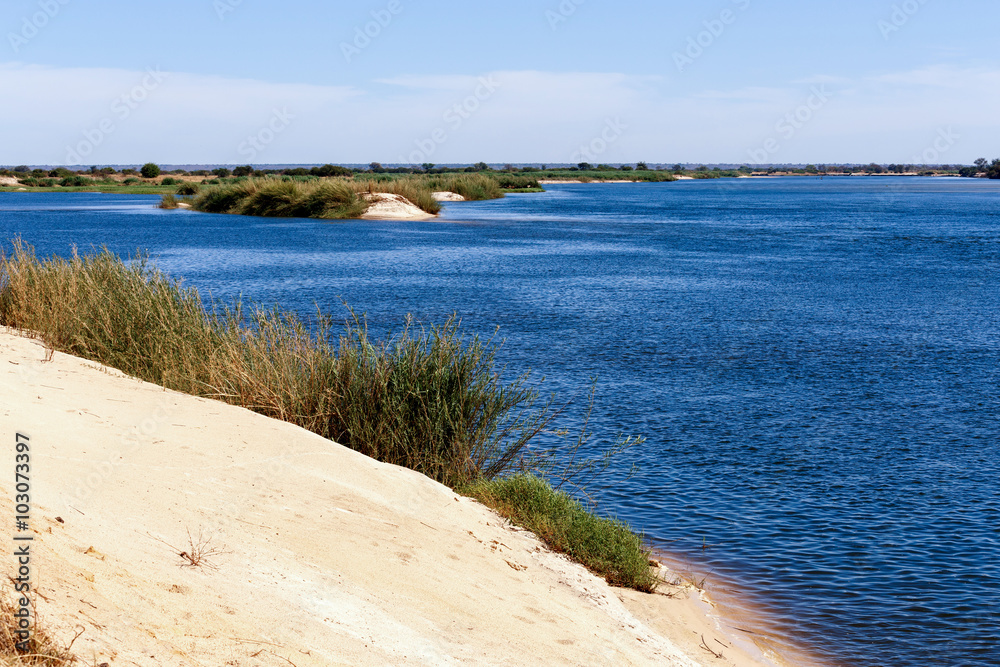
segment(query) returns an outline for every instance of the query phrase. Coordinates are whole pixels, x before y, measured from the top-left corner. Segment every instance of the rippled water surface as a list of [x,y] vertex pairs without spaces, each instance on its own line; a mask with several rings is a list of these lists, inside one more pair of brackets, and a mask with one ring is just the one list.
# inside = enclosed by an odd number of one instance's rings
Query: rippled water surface
[[[552,186],[547,194],[517,195],[493,202],[449,204],[441,221],[426,223],[274,221],[156,210],[157,198],[104,195],[0,194],[0,231],[6,239],[18,233],[45,255],[104,245],[118,253],[146,250],[161,268],[220,298],[244,297],[301,310],[342,312],[341,299],[368,315],[376,333],[398,329],[407,313],[434,324],[457,312],[465,329],[507,338],[501,357],[515,371],[531,368],[560,396],[585,395],[591,377],[597,377],[598,397],[591,426],[601,439],[620,433],[646,435],[646,444],[619,460],[600,496],[604,507],[643,529],[658,545],[744,592],[777,620],[793,641],[834,665],[1000,665],[1000,501],[996,492],[1000,465],[1000,182],[912,178],[858,179],[843,178]],[[579,418],[581,400],[567,418]]]

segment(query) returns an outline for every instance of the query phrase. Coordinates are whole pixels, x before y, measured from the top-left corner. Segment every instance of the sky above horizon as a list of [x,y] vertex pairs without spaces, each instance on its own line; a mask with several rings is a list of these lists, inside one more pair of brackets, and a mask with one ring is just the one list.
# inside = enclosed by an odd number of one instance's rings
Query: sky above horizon
[[573,0],[514,0],[462,3],[451,0],[365,0],[358,2],[227,0],[183,0],[153,4],[107,0],[8,0],[0,14],[0,83],[8,100],[0,133],[0,164],[92,165],[155,162],[166,164],[445,163],[577,163],[868,163],[963,164],[1000,155],[1000,52],[995,48],[1000,6],[995,0],[841,0],[835,3],[782,0],[709,0],[704,2]]

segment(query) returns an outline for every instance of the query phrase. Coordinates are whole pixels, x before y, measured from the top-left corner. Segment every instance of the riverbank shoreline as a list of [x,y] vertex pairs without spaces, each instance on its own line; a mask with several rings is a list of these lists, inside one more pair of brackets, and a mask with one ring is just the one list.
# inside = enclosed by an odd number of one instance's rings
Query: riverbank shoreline
[[[4,401],[3,436],[11,443],[18,432],[30,439],[33,477],[32,526],[37,611],[44,630],[65,646],[84,627],[72,649],[84,660],[182,665],[194,660],[213,664],[256,654],[263,664],[439,664],[453,660],[471,664],[588,663],[758,666],[768,664],[741,650],[681,587],[665,586],[655,595],[613,588],[578,565],[545,549],[532,534],[513,528],[490,510],[410,470],[380,463],[294,426],[235,407],[162,389],[98,364],[47,349],[38,341],[8,330],[0,334],[0,350],[7,363],[0,374]],[[701,647],[702,638],[724,654],[720,660]],[[13,489],[4,487],[2,505],[9,511]],[[205,560],[196,567],[189,560],[199,549]]]

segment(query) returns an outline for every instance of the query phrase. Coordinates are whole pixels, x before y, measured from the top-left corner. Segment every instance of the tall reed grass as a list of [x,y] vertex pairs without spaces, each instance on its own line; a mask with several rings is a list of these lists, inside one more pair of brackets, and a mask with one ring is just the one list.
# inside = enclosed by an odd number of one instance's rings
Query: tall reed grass
[[184,288],[148,265],[141,257],[127,264],[107,251],[92,256],[39,260],[29,248],[18,242],[10,255],[0,255],[0,324],[36,332],[53,348],[103,363],[145,380],[186,393],[223,400],[300,426],[383,461],[410,467],[452,487],[481,477],[492,478],[511,467],[529,440],[544,427],[550,414],[546,405],[536,406],[538,395],[524,376],[506,384],[500,380],[495,364],[495,345],[462,335],[455,320],[423,332],[410,325],[389,342],[372,342],[363,321],[351,320],[343,332],[335,336],[330,318],[323,316],[312,330],[292,313],[235,305],[227,309],[214,302],[205,305],[196,290]]
[[346,219],[360,217],[368,207],[367,202],[359,196],[351,185],[341,180],[328,180],[303,182],[270,178],[242,180],[234,183],[202,188],[192,201],[192,209],[210,213],[224,213],[271,217],[292,217],[330,219]]
[[494,177],[479,173],[472,174],[447,174],[419,177],[425,179],[429,187],[435,191],[444,191],[455,192],[470,201],[487,200],[501,198],[505,195],[499,183]]

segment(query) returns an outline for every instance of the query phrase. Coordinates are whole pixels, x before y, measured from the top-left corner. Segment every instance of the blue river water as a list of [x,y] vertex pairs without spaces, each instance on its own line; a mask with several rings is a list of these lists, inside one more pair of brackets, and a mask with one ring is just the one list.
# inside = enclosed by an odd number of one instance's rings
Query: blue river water
[[661,184],[557,185],[544,194],[513,195],[497,201],[448,204],[442,219],[427,223],[280,221],[157,210],[155,197],[84,194],[0,194],[0,235],[6,248],[17,234],[44,256],[104,246],[122,255],[147,252],[159,268],[222,300],[242,298],[312,314],[317,308],[344,316],[344,303],[365,314],[377,336],[400,330],[407,313],[431,325],[458,314],[464,331],[507,339],[499,357],[513,374],[530,369],[545,391],[576,400],[564,419],[578,426],[592,377],[598,393],[590,425],[599,446],[621,433],[645,436],[645,443],[621,456],[594,490],[602,510],[627,520],[661,548],[741,591],[795,644],[830,665],[1000,665],[1000,308],[1000,181],[888,177],[690,181]]

